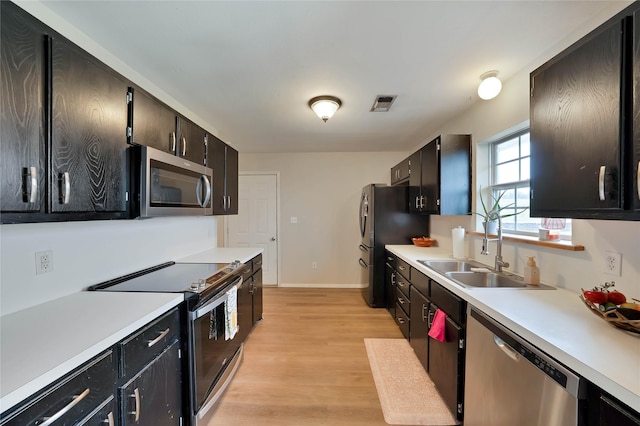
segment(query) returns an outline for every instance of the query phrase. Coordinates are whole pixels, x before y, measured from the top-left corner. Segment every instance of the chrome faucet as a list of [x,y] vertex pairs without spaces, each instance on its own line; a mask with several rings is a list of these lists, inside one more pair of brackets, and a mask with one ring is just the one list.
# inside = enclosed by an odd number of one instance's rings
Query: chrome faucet
[[[482,241],[482,246],[481,255],[489,255],[489,241],[497,241],[497,253],[495,259],[495,272],[502,272],[503,267],[508,268],[510,263],[504,261],[502,257],[502,233],[501,218],[499,212],[491,211],[485,216],[484,223],[485,232],[484,237]],[[498,221],[498,231],[497,238],[488,238],[488,225],[490,217],[496,217],[497,215]]]

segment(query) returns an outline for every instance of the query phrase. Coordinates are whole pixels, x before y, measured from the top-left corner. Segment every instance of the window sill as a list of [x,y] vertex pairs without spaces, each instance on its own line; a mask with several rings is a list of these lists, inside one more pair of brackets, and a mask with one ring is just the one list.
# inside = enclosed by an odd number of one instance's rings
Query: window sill
[[[571,242],[563,240],[546,241],[533,237],[521,235],[515,236],[503,234],[503,241],[509,241],[518,243],[527,244],[562,250],[573,251],[585,251],[585,246],[573,244]],[[472,231],[467,231],[467,235],[478,237],[484,237],[484,233]],[[491,235],[492,237],[496,237],[496,235]]]

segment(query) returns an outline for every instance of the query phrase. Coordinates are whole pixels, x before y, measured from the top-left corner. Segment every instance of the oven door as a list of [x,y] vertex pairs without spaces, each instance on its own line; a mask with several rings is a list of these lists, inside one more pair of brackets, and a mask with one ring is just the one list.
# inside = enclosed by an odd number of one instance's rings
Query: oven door
[[[231,333],[227,325],[231,319],[226,306],[230,302],[230,290],[235,287],[237,289],[242,283],[242,277],[237,277],[220,291],[219,295],[212,298],[201,306],[197,306],[190,314],[190,326],[192,333],[192,377],[193,381],[192,388],[194,392],[193,407],[194,413],[198,413],[203,407],[207,408],[212,405],[209,400],[219,379],[241,345],[240,335],[236,330],[235,334]],[[236,311],[236,321],[237,325],[237,308]]]

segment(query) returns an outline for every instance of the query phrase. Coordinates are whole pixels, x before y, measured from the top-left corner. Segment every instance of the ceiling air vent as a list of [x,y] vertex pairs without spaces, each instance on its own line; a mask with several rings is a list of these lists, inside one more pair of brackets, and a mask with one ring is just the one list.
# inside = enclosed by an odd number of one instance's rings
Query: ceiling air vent
[[373,112],[387,112],[395,100],[398,95],[378,95],[375,100],[370,111]]

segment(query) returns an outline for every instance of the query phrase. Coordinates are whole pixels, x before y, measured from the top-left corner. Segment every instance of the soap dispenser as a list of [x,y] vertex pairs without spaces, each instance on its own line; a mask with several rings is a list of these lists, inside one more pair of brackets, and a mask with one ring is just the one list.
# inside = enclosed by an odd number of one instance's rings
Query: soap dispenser
[[524,283],[532,285],[538,285],[540,282],[540,274],[539,269],[536,264],[534,256],[529,256],[527,263],[524,269]]

